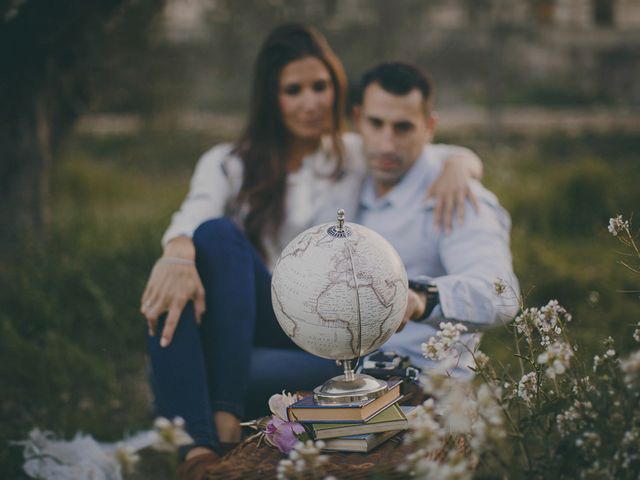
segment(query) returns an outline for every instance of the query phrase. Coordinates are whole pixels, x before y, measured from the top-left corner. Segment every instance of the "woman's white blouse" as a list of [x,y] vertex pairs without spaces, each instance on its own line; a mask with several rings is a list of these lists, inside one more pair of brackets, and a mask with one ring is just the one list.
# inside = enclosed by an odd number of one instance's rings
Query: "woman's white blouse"
[[[346,211],[347,220],[355,218],[360,188],[366,172],[360,137],[354,134],[345,134],[343,138],[345,146],[345,164],[343,173],[337,181],[331,178],[336,159],[332,152],[330,139],[324,139],[317,151],[305,157],[300,170],[288,174],[285,201],[285,218],[277,234],[265,238],[264,244],[267,252],[269,269],[273,267],[281,251],[297,235],[313,225],[335,221],[337,209],[342,208]],[[202,156],[198,162],[191,180],[189,192],[178,211],[172,217],[171,222],[162,239],[162,245],[179,236],[191,237],[198,226],[207,220],[227,215],[241,226],[247,208],[234,209],[234,202],[241,188],[243,177],[243,164],[241,159],[232,152],[233,144],[222,144],[212,148]]]

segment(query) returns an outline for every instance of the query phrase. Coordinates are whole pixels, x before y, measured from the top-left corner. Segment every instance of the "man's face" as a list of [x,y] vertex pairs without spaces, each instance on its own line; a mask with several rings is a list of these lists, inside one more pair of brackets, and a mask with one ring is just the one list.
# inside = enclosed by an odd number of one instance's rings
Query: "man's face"
[[425,113],[422,93],[417,88],[404,95],[395,95],[386,91],[377,83],[372,83],[365,89],[361,106],[355,110],[355,117],[362,137],[369,170],[374,180],[378,194],[383,195],[397,184],[420,156],[425,145],[431,141],[436,118]]

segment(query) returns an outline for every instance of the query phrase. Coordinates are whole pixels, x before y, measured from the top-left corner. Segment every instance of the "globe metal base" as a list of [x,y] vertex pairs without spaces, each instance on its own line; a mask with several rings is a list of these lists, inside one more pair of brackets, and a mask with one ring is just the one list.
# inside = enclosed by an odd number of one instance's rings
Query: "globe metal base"
[[331,378],[322,385],[314,388],[314,397],[317,403],[322,404],[346,404],[374,399],[381,396],[388,391],[388,386],[386,382],[365,374],[353,374],[351,379],[346,379],[344,374]]
[[346,404],[374,399],[381,396],[388,391],[388,386],[386,382],[365,374],[355,374],[353,367],[353,359],[338,360],[338,363],[342,363],[344,374],[339,376],[333,377],[322,385],[314,389],[314,398],[318,404]]

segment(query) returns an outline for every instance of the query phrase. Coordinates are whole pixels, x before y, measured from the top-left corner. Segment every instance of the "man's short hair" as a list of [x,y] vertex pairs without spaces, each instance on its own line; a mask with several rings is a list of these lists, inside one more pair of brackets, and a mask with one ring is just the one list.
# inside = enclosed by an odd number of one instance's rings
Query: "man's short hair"
[[361,78],[359,93],[359,103],[362,103],[365,89],[372,84],[377,83],[386,91],[392,94],[401,96],[407,94],[416,88],[422,93],[425,112],[429,111],[432,105],[433,87],[432,81],[427,73],[417,66],[403,62],[386,62],[377,65],[365,72]]

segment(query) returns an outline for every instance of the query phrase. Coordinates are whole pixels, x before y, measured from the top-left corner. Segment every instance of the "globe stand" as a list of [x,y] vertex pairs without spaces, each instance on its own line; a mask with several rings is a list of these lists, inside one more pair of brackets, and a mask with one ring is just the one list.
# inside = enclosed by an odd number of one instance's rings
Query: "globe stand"
[[388,386],[386,382],[365,374],[356,374],[353,369],[353,360],[342,360],[341,362],[344,370],[343,374],[332,378],[314,389],[314,397],[317,403],[322,404],[346,404],[374,399],[381,396],[388,391]]

